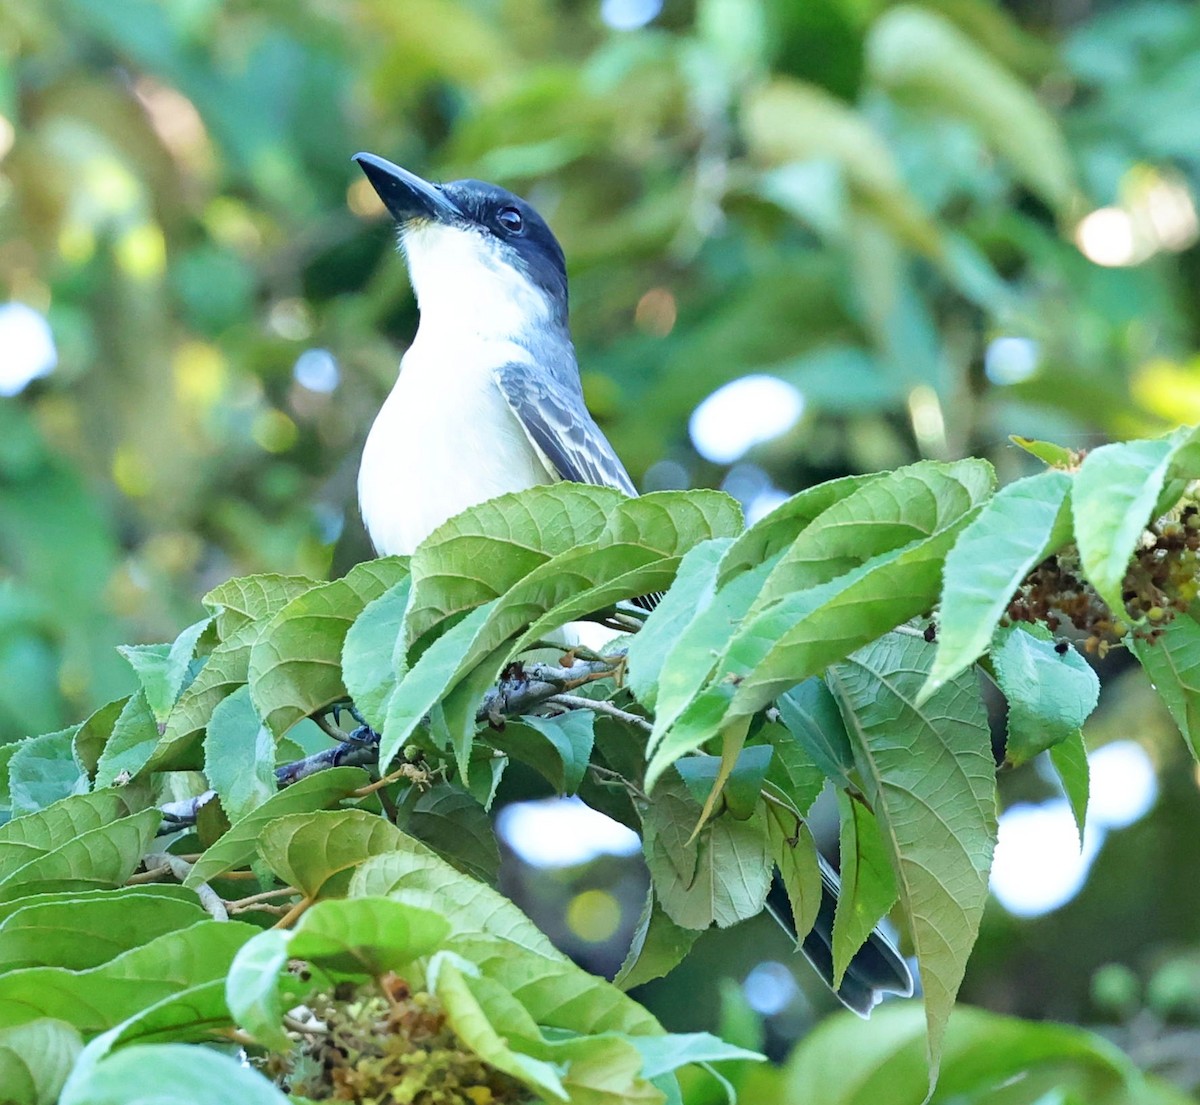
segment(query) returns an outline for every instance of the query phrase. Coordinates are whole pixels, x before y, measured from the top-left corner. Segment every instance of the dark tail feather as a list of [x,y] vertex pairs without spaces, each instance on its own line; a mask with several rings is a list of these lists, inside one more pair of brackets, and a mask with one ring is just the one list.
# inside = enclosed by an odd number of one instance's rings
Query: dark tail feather
[[[879,929],[875,929],[852,959],[835,994],[843,1004],[865,1018],[887,992],[911,997],[914,987],[913,978],[905,961],[893,944]],[[821,857],[822,897],[815,926],[800,944],[800,949],[827,985],[833,990],[832,934],[839,887],[838,874]],[[767,899],[767,908],[784,929],[794,938],[796,934],[789,901],[781,879],[777,873]]]

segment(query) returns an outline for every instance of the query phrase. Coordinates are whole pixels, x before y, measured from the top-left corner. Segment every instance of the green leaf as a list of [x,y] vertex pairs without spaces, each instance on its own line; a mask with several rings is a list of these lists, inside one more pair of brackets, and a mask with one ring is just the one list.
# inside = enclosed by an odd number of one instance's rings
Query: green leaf
[[0,878],[6,877],[32,860],[79,836],[144,808],[144,796],[135,790],[104,790],[64,799],[36,813],[13,820],[0,827]]
[[218,636],[223,642],[228,640],[254,622],[264,623],[294,598],[317,584],[316,580],[301,576],[265,573],[227,580],[204,596],[203,603],[214,614]]
[[822,897],[822,884],[819,858],[815,842],[807,825],[791,811],[767,801],[763,807],[771,856],[780,874],[789,901],[798,944],[809,933],[816,921]]
[[58,1105],[227,1105],[233,1099],[241,1105],[289,1105],[289,1099],[264,1078],[234,1058],[209,1049],[180,1044],[138,1044],[115,1051],[70,1080]]
[[[489,618],[499,599],[473,610],[430,645],[415,664],[405,672],[389,701],[380,744],[379,763],[389,765],[423,719],[450,687],[455,684],[464,668],[470,666],[465,659],[486,631]],[[469,769],[470,738],[454,748],[460,777],[467,778]],[[464,736],[473,737],[474,722],[472,717],[469,730],[464,727]]]
[[1036,94],[941,14],[913,5],[899,5],[874,20],[866,40],[866,65],[869,76],[892,94],[969,122],[985,141],[1011,163],[1017,177],[1053,209],[1063,212],[1075,195],[1074,172],[1066,141],[1052,114],[1040,103]]
[[464,1044],[489,1065],[510,1075],[543,1095],[566,1101],[568,1096],[554,1065],[512,1049],[506,1038],[513,1029],[505,1023],[503,1035],[489,1020],[474,991],[480,989],[479,980],[470,980],[450,962],[443,962],[436,974],[436,992],[451,1026]]
[[[980,1100],[981,1087],[1005,1086],[1016,1078],[1033,1079],[1033,1086],[1072,1087],[1069,1097],[1039,1096],[1034,1088],[1030,1097],[997,1098],[984,1090],[984,1099],[1050,1102],[1056,1100],[1140,1102],[1145,1083],[1130,1061],[1104,1038],[1073,1026],[1001,1016],[967,1006],[957,1010],[945,1035],[945,1057],[937,1101]],[[876,1009],[869,1022],[847,1014],[827,1018],[805,1037],[788,1061],[778,1099],[792,1105],[918,1105],[928,1100],[928,1075],[921,1060],[925,1034],[919,1004],[897,1003]],[[1131,1092],[1128,1098],[1119,1091],[1124,1085]]]
[[211,622],[212,618],[205,618],[184,629],[171,645],[149,645],[119,646],[118,650],[133,667],[154,717],[159,724],[165,722],[181,691],[198,641]]
[[106,743],[112,734],[115,724],[130,698],[126,697],[109,702],[95,711],[78,727],[74,740],[74,753],[76,761],[90,777],[94,777],[100,756]]
[[717,580],[718,586],[723,586],[736,576],[772,559],[794,542],[801,532],[827,509],[879,478],[882,474],[848,476],[819,484],[793,495],[745,530],[732,544],[721,560]]
[[898,898],[898,890],[894,874],[889,862],[887,848],[875,816],[862,802],[854,800],[840,788],[837,793],[840,819],[840,884],[834,921],[832,944],[835,988],[840,986],[848,964]]
[[342,651],[342,672],[345,685],[356,707],[377,732],[383,729],[387,702],[395,688],[398,676],[404,665],[406,648],[404,616],[412,590],[412,578],[407,575],[365,606],[347,632]]
[[204,602],[214,613],[221,642],[208,657],[193,682],[184,690],[168,718],[162,737],[147,766],[152,771],[175,765],[188,757],[217,704],[225,697],[247,681],[252,646],[271,618],[291,601],[315,585],[314,581],[305,577],[265,574],[229,580],[206,595]]
[[1134,635],[1130,637],[1130,646],[1169,711],[1195,758],[1200,761],[1200,624],[1189,614],[1177,616],[1167,623],[1152,641]]
[[102,889],[61,891],[29,895],[13,901],[0,904],[0,924],[15,913],[30,906],[69,902],[87,903],[94,900],[117,900],[127,896],[146,896],[194,905],[196,901],[195,893],[176,884],[166,883],[151,883],[147,884]]
[[338,972],[363,973],[377,977],[389,971],[396,971],[435,951],[450,933],[450,923],[437,913],[383,897],[360,897],[318,903],[304,914],[292,932],[289,944],[290,955]]
[[443,619],[498,598],[536,567],[554,556],[595,539],[604,529],[610,513],[626,498],[614,489],[564,482],[504,495],[464,511],[443,524],[421,544],[411,560],[413,591],[407,622],[409,641],[416,639]]
[[489,736],[489,742],[512,757],[535,768],[563,795],[575,794],[582,782],[590,760],[594,742],[595,712],[584,709],[574,709],[553,717],[524,716],[516,723],[506,723],[504,730]]
[[284,1010],[279,979],[289,960],[290,932],[271,929],[259,933],[241,946],[229,968],[224,987],[225,1001],[234,1020],[264,1047],[279,1052],[288,1052],[293,1045],[282,1026]]
[[147,765],[159,743],[161,731],[143,690],[130,697],[117,719],[112,732],[101,753],[97,764],[95,782],[97,787],[108,787],[138,776]]
[[684,959],[700,935],[698,930],[684,928],[675,924],[657,902],[652,888],[648,888],[644,906],[633,934],[630,948],[613,981],[615,985],[626,991],[666,975]]
[[129,1045],[181,1041],[210,1042],[214,1030],[232,1027],[233,1021],[224,997],[225,979],[216,978],[173,993],[147,1006],[90,1042],[79,1066],[97,1061],[112,1050]]
[[976,676],[972,670],[947,683],[921,707],[915,701],[932,659],[928,647],[921,639],[894,633],[832,666],[827,677],[843,712],[865,793],[879,821],[918,958],[925,995],[931,1080],[936,1077],[944,1030],[976,935],[988,892],[988,876],[996,834],[995,781],[988,726]]
[[868,563],[873,558],[960,528],[964,519],[988,497],[994,484],[994,472],[985,461],[971,459],[948,464],[926,460],[882,475],[837,500],[805,527],[783,554],[768,577],[750,615],[760,612],[777,600],[830,581]]
[[657,606],[652,610],[639,631],[630,638],[627,650],[627,681],[637,700],[651,710],[655,706],[659,676],[667,655],[683,631],[697,615],[711,603],[715,592],[717,569],[722,557],[735,542],[729,538],[716,538],[702,542],[686,553],[680,563],[675,580]]
[[0,902],[10,901],[29,894],[114,887],[124,883],[136,868],[161,824],[161,815],[156,809],[149,809],[89,830],[45,852],[0,878]]
[[206,914],[197,902],[167,898],[155,894],[109,892],[83,896],[58,896],[50,900],[21,900],[21,906],[0,920],[0,972],[33,966],[58,966],[77,971],[97,966],[121,953],[170,931],[181,929],[205,918]]
[[[258,849],[265,862],[284,883],[296,887],[309,899],[315,899],[324,887],[333,897],[344,884],[351,870],[366,859],[396,847],[405,836],[383,817],[363,810],[347,809],[292,814],[276,817],[265,826],[258,837]],[[337,876],[346,876],[336,886],[327,888],[327,884]]]
[[72,1025],[59,1020],[43,1018],[0,1031],[0,1092],[6,1105],[54,1105],[83,1046],[79,1033]]
[[61,1018],[86,1033],[109,1029],[147,1006],[185,988],[224,976],[238,948],[259,930],[242,922],[204,920],[184,929],[160,935],[96,967],[78,971],[57,967],[33,967],[12,971],[0,976],[0,1026],[19,1024],[41,1015]]
[[343,579],[315,586],[296,597],[274,615],[252,645],[247,678],[253,702],[270,730],[279,737],[299,720],[347,695],[341,676],[342,649],[349,628],[368,603],[408,575],[408,563],[401,557],[358,563]]
[[743,820],[753,815],[758,808],[759,797],[772,759],[773,749],[771,745],[756,745],[740,749],[726,778],[722,770],[722,757],[699,755],[683,757],[674,766],[693,797],[703,805],[717,785],[722,786],[722,795],[730,816]]
[[403,837],[394,850],[368,859],[356,869],[350,881],[349,897],[384,895],[453,918],[454,933],[449,945],[502,984],[519,999],[539,1024],[587,1034],[612,1031],[636,1034],[662,1032],[653,1016],[611,984],[584,971],[560,953],[512,901],[482,883],[462,878],[452,866],[414,838]]
[[657,896],[670,919],[683,928],[703,929],[714,923],[723,928],[758,914],[762,909],[770,881],[771,865],[768,853],[766,827],[760,814],[742,822],[727,816],[708,820],[693,837],[693,830],[700,820],[701,804],[692,798],[682,781],[668,777],[663,780],[650,806],[643,812],[644,851]]
[[[573,1105],[664,1105],[664,1092],[642,1075],[643,1058],[635,1045],[635,1040],[614,1035],[557,1039],[547,1044],[545,1054],[567,1069],[562,1081]],[[671,1076],[660,1076],[660,1083]]]
[[226,815],[234,822],[279,793],[274,769],[275,743],[273,736],[262,722],[251,700],[249,688],[243,686],[221,701],[213,711],[204,740],[205,773],[210,786],[216,790]]
[[185,886],[193,888],[249,861],[256,855],[256,844],[265,827],[278,817],[321,809],[334,804],[369,782],[367,772],[357,767],[338,767],[308,776],[285,789],[232,825],[226,833],[203,853],[185,880]]
[[1009,440],[1025,451],[1052,467],[1072,469],[1078,466],[1081,458],[1072,449],[1049,442],[1032,439],[1018,435],[1009,435]]
[[767,774],[767,785],[774,788],[777,797],[782,795],[798,814],[806,814],[825,786],[826,775],[786,726],[779,723],[766,723],[759,731],[759,737],[772,745],[774,752]]
[[708,1033],[689,1033],[650,1037],[640,1037],[631,1041],[643,1058],[642,1076],[650,1080],[689,1064],[736,1060],[765,1061],[765,1057],[757,1052],[729,1044]]
[[463,873],[494,886],[499,878],[500,857],[491,821],[478,801],[463,789],[448,783],[439,783],[416,794],[407,819],[402,823],[405,831],[428,845]]
[[840,788],[850,784],[849,774],[854,768],[853,750],[836,700],[825,683],[818,677],[812,676],[778,697],[776,703],[782,722],[818,768]]
[[1049,750],[1050,759],[1057,773],[1074,816],[1082,846],[1090,788],[1090,774],[1086,748],[1081,730],[1052,746]]
[[1094,670],[1072,646],[1060,653],[1047,630],[1012,626],[997,630],[990,657],[997,684],[1009,703],[1006,762],[1014,766],[1022,764],[1040,752],[1075,734],[1098,704],[1099,682]]
[[73,727],[20,741],[9,760],[8,775],[12,815],[16,817],[43,809],[66,797],[88,792],[88,779],[74,758],[73,740],[77,730]]
[[1118,619],[1127,616],[1121,587],[1132,557],[1148,524],[1152,521],[1161,494],[1171,479],[1196,476],[1194,458],[1197,430],[1185,426],[1165,438],[1106,445],[1090,451],[1075,476],[1072,503],[1075,537],[1085,575]]
[[926,694],[970,666],[988,647],[991,637],[1019,584],[1035,566],[1070,540],[1069,498],[1072,476],[1063,470],[1052,469],[1015,482],[1001,489],[968,525],[946,557],[937,638],[937,651]]

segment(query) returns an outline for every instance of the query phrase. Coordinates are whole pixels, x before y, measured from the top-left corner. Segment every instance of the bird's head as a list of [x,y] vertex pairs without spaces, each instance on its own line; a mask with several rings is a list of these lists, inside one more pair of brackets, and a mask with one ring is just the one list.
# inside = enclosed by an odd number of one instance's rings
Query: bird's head
[[375,155],[360,152],[354,158],[397,223],[423,322],[436,317],[451,325],[468,328],[490,337],[510,337],[536,326],[566,327],[568,305],[566,267],[562,249],[544,220],[530,204],[499,186],[471,179],[436,185]]

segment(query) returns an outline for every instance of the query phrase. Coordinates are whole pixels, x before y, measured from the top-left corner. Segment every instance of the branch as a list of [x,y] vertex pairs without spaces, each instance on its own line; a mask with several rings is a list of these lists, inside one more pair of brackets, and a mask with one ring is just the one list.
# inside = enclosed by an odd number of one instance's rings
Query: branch
[[[148,869],[166,867],[181,884],[186,880],[193,866],[177,856],[167,853],[150,853],[144,857],[143,862]],[[201,906],[218,921],[229,921],[229,915],[224,902],[207,883],[201,883],[195,888]]]
[[[510,665],[495,688],[488,691],[476,713],[476,721],[486,721],[498,728],[508,716],[524,714],[553,698],[597,679],[614,676],[624,662],[624,653],[596,660],[577,660],[569,667],[540,663],[524,665],[517,663]],[[598,708],[592,700],[579,699],[577,705]]]

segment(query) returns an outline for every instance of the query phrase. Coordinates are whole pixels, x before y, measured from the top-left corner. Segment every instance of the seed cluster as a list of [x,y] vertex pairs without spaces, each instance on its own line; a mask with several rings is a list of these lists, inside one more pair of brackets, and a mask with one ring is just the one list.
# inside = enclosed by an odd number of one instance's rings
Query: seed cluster
[[364,1105],[509,1105],[532,1100],[528,1089],[514,1079],[486,1064],[461,1042],[448,1023],[435,995],[412,991],[404,980],[388,974],[377,984],[342,984],[331,994],[316,995],[310,1002],[312,1033],[301,1035],[292,1054],[271,1056],[264,1065],[266,1073],[291,1094],[312,1100],[360,1103]]
[[1068,623],[1087,636],[1083,648],[1102,657],[1132,630],[1137,636],[1153,641],[1174,616],[1187,610],[1200,592],[1200,507],[1189,503],[1177,518],[1160,519],[1149,529],[1131,561],[1121,589],[1125,610],[1115,614],[1083,576],[1077,550],[1072,546],[1046,559],[1027,576],[1009,603],[1006,613],[1008,622],[1040,622],[1055,632]]

